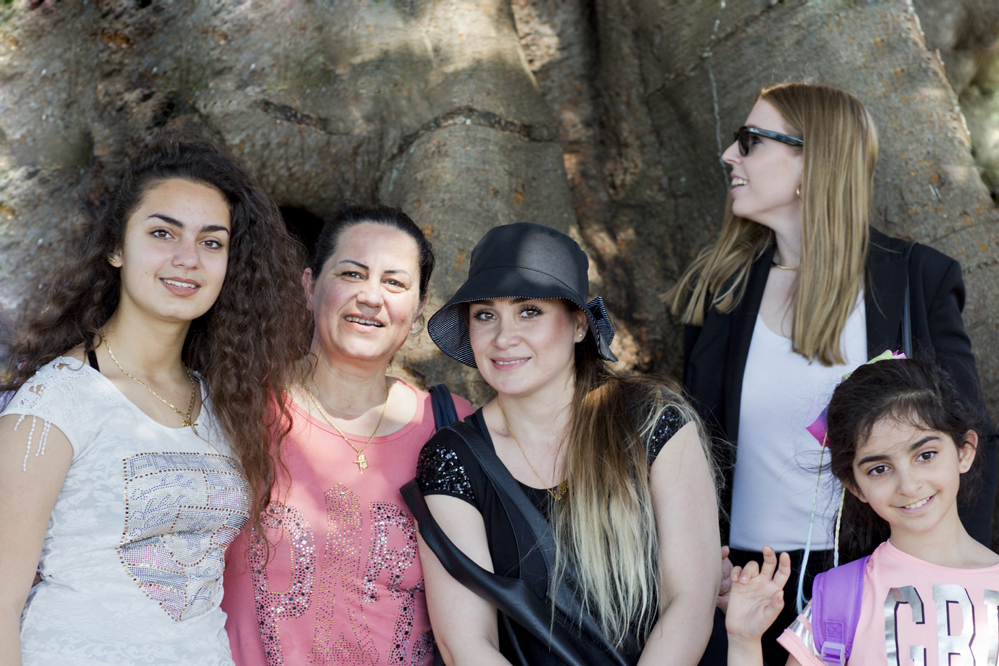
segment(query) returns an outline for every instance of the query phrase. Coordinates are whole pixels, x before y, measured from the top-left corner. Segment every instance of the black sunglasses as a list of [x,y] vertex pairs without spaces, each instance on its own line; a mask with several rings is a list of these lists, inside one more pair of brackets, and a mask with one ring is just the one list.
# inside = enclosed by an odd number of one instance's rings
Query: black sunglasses
[[791,146],[803,146],[803,140],[788,135],[772,131],[749,126],[741,126],[734,134],[734,139],[738,143],[740,155],[744,157],[748,155],[750,151],[750,136],[751,134],[778,141]]

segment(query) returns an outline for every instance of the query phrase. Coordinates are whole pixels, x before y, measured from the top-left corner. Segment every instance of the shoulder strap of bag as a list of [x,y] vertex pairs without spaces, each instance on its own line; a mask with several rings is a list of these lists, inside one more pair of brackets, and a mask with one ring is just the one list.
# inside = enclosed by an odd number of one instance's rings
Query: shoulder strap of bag
[[906,358],[913,358],[912,342],[911,321],[910,290],[909,269],[910,257],[912,250],[916,243],[912,242],[906,248],[904,256],[906,265],[906,283],[904,295],[902,328],[903,348]]
[[525,582],[519,579],[494,574],[482,568],[469,558],[447,537],[430,512],[415,478],[401,488],[403,499],[418,522],[420,534],[426,544],[434,553],[446,571],[460,583],[497,608],[506,616],[512,618],[541,642],[548,645],[554,655],[570,666],[586,666],[593,663],[602,666],[616,666],[598,654],[581,654],[569,632],[559,624],[549,622],[550,614],[547,604],[532,591]]
[[[549,573],[554,570],[555,554],[555,538],[551,526],[499,459],[494,450],[474,428],[463,422],[457,422],[449,428],[460,436],[489,479],[508,515],[519,515],[527,526]],[[554,595],[554,605],[569,621],[578,622],[580,628],[618,663],[623,666],[627,663],[618,651],[607,639],[592,616],[585,612],[575,593],[576,573],[570,562],[566,564],[562,583],[557,590],[548,589],[549,600]],[[630,637],[623,646],[623,650],[637,652],[637,643]],[[521,558],[527,554],[521,551]]]
[[429,387],[435,425],[435,430],[440,430],[458,420],[458,416],[452,395],[447,387],[444,383],[439,383]]
[[824,664],[843,666],[850,656],[860,613],[865,571],[869,555],[815,576],[812,598],[812,627],[815,646]]

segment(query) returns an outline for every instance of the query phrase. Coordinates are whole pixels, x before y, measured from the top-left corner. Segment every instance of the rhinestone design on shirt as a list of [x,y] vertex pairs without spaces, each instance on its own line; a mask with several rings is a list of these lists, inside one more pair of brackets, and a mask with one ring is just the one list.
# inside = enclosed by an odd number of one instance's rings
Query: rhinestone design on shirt
[[280,666],[284,664],[283,654],[277,620],[297,618],[305,614],[312,603],[316,561],[314,538],[309,523],[302,513],[296,508],[272,501],[262,518],[263,528],[274,533],[283,531],[290,548],[291,580],[286,590],[272,592],[267,569],[268,555],[266,544],[255,529],[251,529],[250,538],[251,547],[247,554],[247,559],[250,566],[258,623],[267,666]]
[[417,463],[416,474],[421,491],[425,494],[442,494],[454,496],[475,504],[475,496],[464,467],[457,453],[443,445],[432,440],[422,450]]
[[158,603],[173,620],[180,621],[196,617],[214,608],[221,593],[225,549],[241,531],[248,519],[251,502],[248,484],[237,461],[224,455],[191,453],[145,453],[129,456],[123,460],[125,480],[125,526],[118,552],[122,565],[146,595]]

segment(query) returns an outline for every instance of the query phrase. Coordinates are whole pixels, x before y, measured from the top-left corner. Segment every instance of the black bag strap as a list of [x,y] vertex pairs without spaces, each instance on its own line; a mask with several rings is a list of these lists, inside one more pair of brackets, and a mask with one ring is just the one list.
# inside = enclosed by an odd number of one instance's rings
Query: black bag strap
[[429,387],[435,425],[435,430],[440,430],[458,420],[458,416],[452,395],[447,387],[444,383],[439,383]]
[[[508,515],[519,515],[525,522],[549,572],[553,571],[555,559],[555,538],[551,526],[496,455],[495,451],[475,429],[465,422],[451,424],[450,429],[461,438],[492,484]],[[567,562],[562,583],[554,593],[554,604],[564,617],[576,622],[588,637],[600,646],[612,663],[625,666],[629,663],[607,639],[592,616],[584,612],[580,601],[575,594],[575,570]],[[637,643],[630,637],[621,648],[626,651],[637,652]],[[552,599],[553,591],[549,584],[548,599]],[[520,551],[521,559],[527,554]]]
[[88,362],[91,367],[99,372],[100,372],[100,369],[98,361],[95,350],[89,350],[87,353]]
[[903,348],[906,358],[913,358],[912,342],[911,317],[909,267],[911,252],[916,243],[912,242],[906,248],[904,255],[906,266],[906,283],[904,295],[902,327],[902,339]]
[[548,623],[550,614],[545,602],[534,593],[523,580],[492,574],[478,565],[464,554],[446,535],[431,514],[415,478],[400,489],[408,507],[418,522],[420,535],[448,573],[460,583],[513,619],[542,643],[548,645],[553,654],[570,666],[586,666],[593,664],[612,666],[611,662],[601,659],[601,655],[587,653],[585,660],[581,655],[573,638],[560,623]]

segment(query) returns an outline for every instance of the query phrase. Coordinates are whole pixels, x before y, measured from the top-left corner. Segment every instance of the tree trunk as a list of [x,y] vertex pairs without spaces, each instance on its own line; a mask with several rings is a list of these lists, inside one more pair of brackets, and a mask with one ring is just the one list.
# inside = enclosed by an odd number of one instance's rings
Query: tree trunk
[[[27,1],[0,7],[0,307],[12,312],[45,285],[70,236],[103,207],[131,153],[165,130],[196,131],[229,149],[245,162],[294,221],[328,217],[346,198],[400,206],[428,231],[438,255],[430,312],[464,280],[470,249],[494,225],[523,220],[549,224],[580,239],[593,260],[593,291],[604,295],[620,331],[614,346],[626,367],[678,373],[681,330],[658,299],[696,252],[718,232],[728,181],[720,156],[763,85],[790,79],[830,83],[853,91],[873,113],[882,139],[873,222],[884,231],[929,244],[961,260],[969,292],[965,316],[993,414],[999,405],[999,285],[997,212],[986,182],[999,189],[999,10],[987,0],[884,0],[879,2],[779,0],[372,0],[253,2],[114,0],[55,3]],[[444,358],[423,335],[402,352],[394,370],[421,383],[448,380],[457,391],[481,399],[488,393],[474,373]]]

